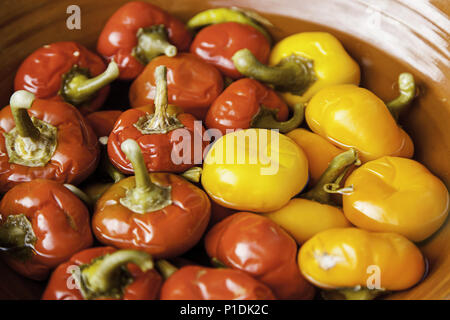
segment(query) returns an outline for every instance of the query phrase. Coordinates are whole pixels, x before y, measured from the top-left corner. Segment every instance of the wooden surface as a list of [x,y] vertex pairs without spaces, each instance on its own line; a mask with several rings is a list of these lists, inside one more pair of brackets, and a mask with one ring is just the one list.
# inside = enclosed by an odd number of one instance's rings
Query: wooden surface
[[[332,31],[343,43],[352,56],[360,63],[363,73],[363,84],[384,99],[393,98],[396,94],[395,84],[398,72],[411,71],[418,79],[420,94],[409,114],[400,122],[415,141],[416,153],[415,158],[425,164],[450,187],[450,73],[449,58],[450,2],[446,0],[417,1],[397,0],[332,0],[310,1],[272,0],[155,0],[149,1],[167,10],[185,21],[195,13],[214,6],[238,6],[255,9],[273,22],[276,27],[270,31],[277,39],[296,32],[323,30]],[[56,41],[75,40],[94,50],[97,37],[106,19],[125,1],[121,0],[2,0],[0,6],[0,105],[6,105],[11,94],[15,71],[23,59],[38,47]],[[420,246],[430,262],[430,272],[427,278],[413,289],[390,296],[395,299],[450,299],[450,226],[448,220],[438,233]],[[0,298],[16,298],[21,299],[38,298],[43,285],[23,279],[0,264]],[[66,25],[66,8],[73,3],[81,7],[81,30],[67,30]]]

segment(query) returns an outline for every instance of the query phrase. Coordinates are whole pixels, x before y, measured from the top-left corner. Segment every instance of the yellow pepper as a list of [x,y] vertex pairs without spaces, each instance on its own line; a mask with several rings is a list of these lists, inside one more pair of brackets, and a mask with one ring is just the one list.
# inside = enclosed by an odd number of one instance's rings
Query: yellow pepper
[[337,290],[346,297],[352,299],[368,298],[385,291],[403,290],[411,287],[420,281],[425,271],[425,261],[419,249],[411,242],[403,236],[393,233],[376,233],[354,228],[337,228],[327,230],[317,234],[305,243],[300,249],[298,259],[300,270],[307,280],[324,289],[331,290]]
[[346,181],[345,186],[353,188],[353,192],[343,195],[343,206],[345,215],[354,225],[368,230],[384,232],[396,232],[413,241],[422,241],[437,231],[447,218],[449,207],[449,194],[444,183],[432,174],[428,169],[418,162],[410,159],[395,157],[385,157],[368,162],[353,172]]
[[[399,111],[407,106],[414,96],[415,92],[414,80],[410,74],[402,74],[399,81],[401,90],[406,86],[410,87],[407,92],[402,91],[399,98],[388,104],[389,109],[385,103],[369,90],[352,85],[341,85],[331,86],[321,90],[311,99],[306,109],[305,117],[311,130],[342,149],[355,148],[360,152],[360,157],[363,162],[376,159],[388,155],[392,156],[411,157],[414,151],[412,140],[405,131],[398,126],[392,114],[398,115]],[[407,99],[398,99],[407,96]]]
[[273,47],[269,61],[269,66],[262,65],[252,54],[249,50],[243,49],[236,52],[232,59],[237,70],[244,75],[272,85],[277,90],[282,92],[285,99],[290,105],[307,102],[317,91],[330,85],[343,84],[353,84],[358,85],[360,81],[360,69],[357,63],[351,58],[337,38],[327,32],[303,32],[286,37]]
[[264,215],[275,222],[288,232],[300,245],[319,232],[333,228],[337,228],[350,227],[351,225],[344,215],[341,209],[335,206],[328,192],[324,188],[326,185],[336,183],[349,168],[354,164],[359,163],[356,151],[352,149],[338,155],[334,158],[313,189],[303,195],[302,198],[297,198],[290,200],[288,204],[282,208]]
[[210,149],[205,159],[201,181],[204,188],[211,198],[222,206],[242,211],[265,212],[276,210],[287,204],[292,197],[302,191],[308,180],[308,163],[304,152],[289,138],[273,130],[261,129],[249,129],[233,132],[221,137]]
[[308,158],[310,179],[309,183],[314,186],[320,177],[325,171],[333,158],[344,151],[338,148],[319,135],[302,128],[298,128],[286,134],[286,135],[297,143],[303,150]]

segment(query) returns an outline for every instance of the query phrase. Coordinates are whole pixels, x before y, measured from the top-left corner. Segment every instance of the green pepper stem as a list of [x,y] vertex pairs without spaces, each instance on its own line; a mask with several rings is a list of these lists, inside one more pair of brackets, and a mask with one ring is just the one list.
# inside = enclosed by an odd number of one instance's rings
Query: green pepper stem
[[167,279],[179,269],[177,268],[169,262],[166,260],[162,259],[157,261],[156,262],[156,266],[159,271],[165,280],[166,279]]
[[212,257],[211,260],[211,264],[216,268],[228,268],[224,263],[217,258],[216,257]]
[[290,92],[299,95],[303,94],[316,79],[312,61],[302,57],[294,55],[283,59],[278,65],[271,67],[265,65],[258,61],[251,51],[248,49],[241,49],[233,55],[232,60],[237,70],[242,74],[246,76],[274,86],[276,90],[284,92]]
[[93,184],[90,184],[83,188],[83,192],[86,193],[91,200],[92,202],[92,207],[94,207],[97,200],[114,184],[112,183],[97,183]]
[[64,184],[65,187],[69,190],[87,205],[90,206],[94,204],[95,202],[90,196],[83,191],[77,187],[71,184]]
[[269,42],[270,45],[272,42],[272,38],[268,32],[260,24],[260,22],[264,24],[270,25],[272,24],[254,12],[248,10],[244,10],[235,8],[215,8],[200,12],[190,19],[187,23],[188,28],[192,29],[196,29],[204,26],[212,24],[216,24],[228,22],[235,22],[252,26],[254,28],[263,34]]
[[106,161],[104,169],[111,179],[116,183],[125,178],[126,176],[116,168],[112,165],[110,161]]
[[107,136],[103,136],[98,139],[102,147],[101,158],[101,165],[102,171],[106,173],[115,183],[125,178],[126,176],[115,167],[112,164],[108,157],[106,148],[107,146],[108,138]]
[[[116,183],[121,180],[125,178],[126,176],[115,167],[111,162],[108,156],[106,148],[107,141],[107,137],[100,137],[99,140],[102,146],[101,157],[101,171],[105,173]],[[101,140],[105,140],[101,138],[106,138],[106,143],[104,145]]]
[[276,120],[276,116],[277,110],[271,109],[261,106],[260,111],[254,118],[251,123],[251,127],[257,128],[274,129],[278,129],[282,133],[287,133],[300,126],[304,119],[305,104],[301,103],[298,103],[293,106],[293,116],[289,120],[282,122]]
[[136,184],[136,188],[141,190],[146,191],[154,189],[155,185],[151,182],[143,156],[139,146],[135,140],[128,139],[121,144],[121,149],[125,154],[130,161],[133,167],[135,174]]
[[11,110],[18,133],[22,137],[28,137],[34,141],[38,140],[40,136],[40,133],[33,123],[29,115],[27,110],[30,109],[35,99],[35,95],[31,93],[24,90],[21,90],[14,92],[10,99]]
[[50,124],[36,118],[31,118],[27,110],[31,108],[35,98],[34,94],[23,90],[19,90],[12,95],[10,101],[11,110],[16,127],[8,132],[4,133],[5,139],[5,145],[9,159],[8,162],[30,167],[41,167],[46,165],[53,155],[57,146],[57,133],[58,129]]
[[159,210],[171,204],[171,188],[158,186],[151,181],[141,150],[137,142],[131,139],[126,139],[121,145],[122,150],[130,161],[133,167],[135,174],[135,187],[127,191],[126,197],[120,199],[120,203],[134,212],[142,214]]
[[200,181],[201,176],[202,172],[202,168],[200,167],[193,167],[182,173],[180,175],[189,181],[196,183],[199,183]]
[[31,256],[36,239],[31,223],[23,213],[18,215],[11,215],[7,217],[5,222],[0,227],[0,250],[8,253],[19,259],[24,260],[28,259]]
[[0,227],[0,246],[1,250],[7,252],[13,250],[17,248],[22,248],[25,241],[26,234],[26,230],[17,226],[10,226],[6,227]]
[[399,92],[399,96],[393,100],[385,104],[389,110],[394,118],[394,119],[398,120],[401,113],[408,108],[415,96],[416,92],[416,87],[414,78],[412,74],[408,73],[400,73],[398,80]]
[[114,61],[111,61],[104,72],[93,78],[89,78],[85,75],[81,73],[77,73],[72,76],[64,85],[62,90],[65,100],[75,105],[79,105],[89,100],[94,94],[107,85],[116,79],[119,75],[119,69],[117,65]]
[[177,55],[177,48],[173,45],[168,42],[167,33],[164,25],[155,25],[148,28],[140,28],[136,35],[138,42],[137,46],[133,50],[133,54],[141,63],[145,65],[149,63],[152,59],[160,55],[164,54],[169,57],[173,57]]
[[325,190],[326,185],[333,183],[340,178],[341,174],[346,171],[349,166],[360,163],[357,152],[355,149],[352,148],[340,154],[333,158],[325,172],[322,174],[317,183],[309,192],[305,193],[302,197],[310,200],[316,201],[320,203],[327,204],[332,204],[331,200],[330,193]]
[[153,259],[148,253],[135,250],[119,250],[115,252],[104,256],[96,260],[91,264],[83,268],[81,272],[81,277],[84,289],[84,293],[86,298],[94,296],[108,295],[111,290],[120,286],[119,269],[131,262],[136,265],[144,272],[145,272],[153,268]]

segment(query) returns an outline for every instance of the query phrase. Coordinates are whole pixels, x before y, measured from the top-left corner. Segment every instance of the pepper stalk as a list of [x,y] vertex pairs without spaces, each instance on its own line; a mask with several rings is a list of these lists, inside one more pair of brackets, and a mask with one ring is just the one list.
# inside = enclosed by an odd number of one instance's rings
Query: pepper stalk
[[80,290],[85,299],[92,299],[98,297],[112,297],[117,298],[121,297],[123,289],[131,280],[129,275],[125,272],[124,268],[129,262],[137,265],[144,273],[154,267],[152,256],[147,253],[135,250],[119,250],[115,252],[93,260],[90,264],[85,265],[81,267],[81,272],[79,280],[80,284]]
[[127,191],[125,196],[120,199],[120,203],[135,213],[143,214],[160,210],[172,204],[171,195],[171,186],[166,187],[160,186],[152,182],[149,174],[140,148],[137,142],[131,139],[126,139],[121,145],[122,150],[130,161],[133,167],[135,174],[135,186]]
[[81,68],[76,65],[67,73],[63,76],[63,84],[59,93],[65,101],[77,106],[81,105],[83,103],[88,101],[101,89],[116,79],[119,75],[119,69],[117,65],[114,61],[111,61],[104,72],[95,77],[91,78],[90,75],[89,70]]
[[251,123],[251,127],[256,128],[274,129],[278,129],[282,133],[287,133],[300,126],[304,119],[305,107],[304,103],[298,103],[293,106],[293,114],[290,120],[281,122],[276,119],[277,110],[271,109],[264,106],[261,106],[259,113],[254,117]]
[[32,256],[34,249],[34,245],[36,241],[36,237],[31,224],[27,217],[23,213],[18,215],[11,215],[7,217],[5,222],[0,227],[0,252],[5,252],[20,260],[25,261]]
[[283,59],[277,65],[270,67],[260,63],[249,49],[241,49],[233,55],[232,60],[237,70],[243,75],[274,86],[275,90],[283,92],[289,92],[298,95],[302,95],[316,80],[313,61],[297,55],[292,55]]
[[180,174],[182,177],[191,182],[195,183],[199,183],[201,178],[202,170],[202,168],[200,167],[193,167]]
[[303,198],[318,202],[324,204],[332,204],[330,192],[328,189],[330,185],[334,185],[335,184],[342,179],[343,176],[352,165],[360,165],[361,163],[358,157],[357,150],[352,148],[347,151],[343,152],[335,157],[333,159],[324,173],[322,174],[317,183],[310,191],[302,195]]
[[138,42],[136,46],[132,51],[132,55],[136,57],[141,63],[145,65],[149,63],[152,59],[158,56],[163,54],[169,57],[173,57],[177,55],[177,47],[169,43],[166,29],[164,25],[155,25],[147,28],[139,28],[136,35]]
[[23,90],[18,90],[10,97],[10,105],[15,124],[15,128],[5,134],[5,144],[9,158],[9,162],[30,167],[35,167],[44,166],[49,162],[55,151],[57,146],[57,128],[44,121],[35,118],[31,118],[27,111],[32,107],[35,100],[34,94]]
[[401,73],[398,78],[399,96],[393,100],[386,103],[387,108],[388,108],[395,120],[399,120],[398,119],[401,113],[408,108],[414,98],[416,94],[416,87],[413,75],[409,73]]
[[163,259],[159,259],[161,260],[156,261],[156,266],[158,270],[161,274],[166,281],[172,274],[174,274],[177,270],[178,272],[178,268],[173,265],[168,261]]
[[197,14],[193,17],[187,22],[187,27],[193,30],[207,25],[214,24],[229,22],[235,22],[252,26],[254,28],[263,34],[271,45],[272,41],[272,38],[262,25],[272,26],[272,24],[267,20],[259,15],[255,12],[248,10],[243,10],[239,8],[234,7],[232,8],[216,8],[203,11]]
[[167,81],[166,75],[167,71],[166,66],[162,65],[156,68],[154,74],[156,85],[156,90],[154,102],[155,104],[155,110],[154,114],[147,114],[139,118],[137,122],[134,125],[142,134],[164,134],[176,129],[184,126],[175,115],[170,115],[168,112],[168,104]]

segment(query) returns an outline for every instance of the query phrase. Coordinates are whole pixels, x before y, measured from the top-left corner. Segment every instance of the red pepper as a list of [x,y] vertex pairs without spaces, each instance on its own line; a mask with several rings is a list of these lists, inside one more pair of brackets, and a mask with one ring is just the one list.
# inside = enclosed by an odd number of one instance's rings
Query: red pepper
[[133,165],[135,176],[122,179],[105,192],[97,202],[92,222],[94,233],[100,242],[120,248],[127,248],[143,250],[158,258],[174,257],[185,252],[194,246],[200,239],[208,224],[210,216],[210,202],[205,192],[178,175],[166,173],[148,173],[142,154],[138,145],[134,140],[128,139],[122,143],[121,148]]
[[[173,270],[172,273],[164,283],[161,289],[160,300],[274,300],[275,298],[271,290],[264,284],[248,275],[247,273],[237,270],[221,268],[209,268],[198,266],[185,266],[178,270]],[[158,261],[160,269],[163,261]]]
[[22,90],[16,92],[11,98],[11,106],[4,107],[0,112],[0,191],[5,192],[14,186],[20,183],[40,178],[54,180],[61,183],[79,184],[95,170],[99,159],[99,146],[95,134],[76,108],[69,104],[59,101],[34,99],[34,95]]
[[184,51],[188,50],[192,36],[183,23],[163,10],[149,3],[144,2],[134,1],[126,4],[121,7],[110,17],[99,37],[96,50],[108,60],[117,62],[120,70],[120,74],[119,78],[128,80],[136,78],[142,71],[147,63],[155,57],[161,54],[165,54],[169,56],[176,56],[177,50]]
[[[166,69],[163,65],[154,70],[157,77],[157,98],[155,112],[151,112],[153,108],[145,107],[125,111],[118,119],[108,139],[108,152],[111,162],[121,171],[128,174],[133,173],[133,167],[121,149],[121,144],[128,139],[133,139],[138,142],[144,156],[144,160],[149,171],[183,172],[202,160],[202,154],[198,155],[196,161],[195,141],[200,141],[202,146],[201,153],[206,144],[203,140],[203,133],[204,129],[199,120],[196,125],[196,119],[188,113],[179,113],[175,108],[167,106],[167,92]],[[186,143],[190,144],[190,154],[183,154],[180,146]],[[173,160],[171,152],[180,153],[180,158]],[[183,138],[176,137],[179,134],[183,134]]]
[[258,61],[264,64],[267,64],[270,52],[270,43],[264,35],[253,27],[249,25],[233,22],[227,22],[225,23],[213,24],[202,29],[196,36],[190,47],[190,52],[198,56],[207,62],[218,68],[224,75],[234,79],[244,77],[235,67],[231,57],[238,51],[245,48],[250,50]]
[[94,111],[100,108],[104,102],[109,92],[109,83],[118,77],[118,69],[115,63],[110,64],[107,69],[101,57],[90,51],[83,46],[75,42],[57,42],[42,47],[36,50],[23,61],[16,74],[14,86],[15,90],[26,90],[34,94],[37,98],[62,100],[79,107],[80,111],[84,114]]
[[273,90],[252,79],[246,78],[234,82],[223,91],[210,107],[207,114],[205,122],[207,127],[219,129],[224,135],[227,129],[247,129],[253,126],[257,126],[258,115],[262,115],[265,111],[262,109],[271,110],[276,113],[277,120],[283,121],[287,119],[289,114],[289,110],[287,106]]
[[153,268],[153,262],[150,256],[146,253],[133,250],[117,250],[112,247],[97,247],[82,251],[72,256],[70,260],[58,266],[52,275],[42,298],[44,300],[86,300],[90,299],[103,300],[153,300],[157,298],[162,282],[162,277]]
[[119,117],[123,112],[119,110],[106,110],[104,111],[100,111],[94,112],[90,114],[85,117],[86,120],[93,129],[98,137],[109,136],[114,127],[114,125]]
[[267,218],[253,213],[240,212],[230,216],[217,224],[208,232],[205,238],[205,244],[208,255],[212,258],[216,259],[228,267],[244,271],[271,288],[276,297],[280,299],[311,299],[314,294],[314,288],[302,277],[297,264],[297,246],[295,240],[274,222]]
[[90,227],[89,213],[86,207],[78,197],[61,184],[50,180],[37,179],[32,181],[23,183],[13,188],[7,192],[0,203],[0,246],[6,253],[4,257],[7,264],[19,273],[29,278],[37,280],[43,280],[47,277],[50,270],[68,259],[75,253],[92,245],[93,240]]
[[168,99],[169,103],[174,104],[181,108],[186,112],[192,114],[199,119],[204,119],[208,109],[213,102],[223,90],[223,81],[222,76],[218,70],[213,66],[205,62],[196,56],[188,53],[183,53],[171,58],[163,56],[153,59],[146,67],[142,73],[138,76],[130,87],[129,96],[131,106],[134,108],[153,103],[156,92],[155,70],[158,66],[165,65],[168,70],[167,80],[168,92]]

